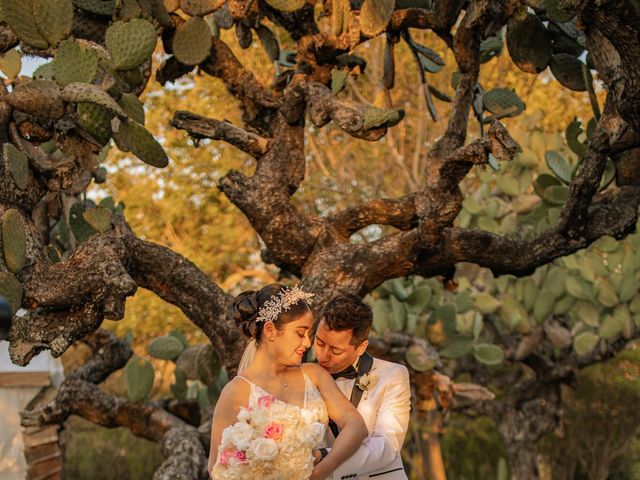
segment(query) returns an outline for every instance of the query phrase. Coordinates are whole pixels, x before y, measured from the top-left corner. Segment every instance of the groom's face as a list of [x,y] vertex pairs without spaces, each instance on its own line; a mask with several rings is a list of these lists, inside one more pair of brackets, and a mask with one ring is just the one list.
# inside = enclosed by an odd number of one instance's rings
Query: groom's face
[[318,363],[330,373],[337,373],[354,364],[359,356],[363,354],[367,346],[367,340],[358,346],[352,345],[352,330],[330,330],[324,320],[321,320],[318,326],[314,342],[314,346]]

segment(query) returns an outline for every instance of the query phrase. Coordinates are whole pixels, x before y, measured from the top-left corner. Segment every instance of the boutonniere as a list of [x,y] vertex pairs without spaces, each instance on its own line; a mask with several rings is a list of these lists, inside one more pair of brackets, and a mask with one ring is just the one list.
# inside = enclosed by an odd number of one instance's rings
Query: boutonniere
[[366,399],[368,391],[374,388],[377,378],[373,373],[375,369],[373,369],[361,376],[357,377],[355,385],[364,392],[364,398]]

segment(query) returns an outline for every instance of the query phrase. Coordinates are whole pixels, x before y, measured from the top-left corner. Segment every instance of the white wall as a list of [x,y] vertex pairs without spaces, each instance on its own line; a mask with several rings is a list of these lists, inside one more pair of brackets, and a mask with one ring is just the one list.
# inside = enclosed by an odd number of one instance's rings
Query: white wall
[[[0,387],[0,480],[24,480],[26,473],[26,462],[24,458],[22,436],[20,421],[20,413],[34,396],[40,391],[41,387],[24,387],[6,388]],[[63,370],[61,362],[57,359],[52,358],[49,351],[44,351],[37,356],[25,367],[16,366],[11,362],[8,351],[8,342],[0,340],[0,372],[49,372],[53,386],[59,386],[63,378]]]

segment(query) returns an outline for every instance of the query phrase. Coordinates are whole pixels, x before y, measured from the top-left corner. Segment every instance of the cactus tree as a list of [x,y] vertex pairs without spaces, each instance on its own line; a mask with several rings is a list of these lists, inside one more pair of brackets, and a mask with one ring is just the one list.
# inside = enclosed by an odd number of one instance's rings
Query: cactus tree
[[[458,263],[474,264],[510,278],[491,291],[473,292],[473,302],[482,314],[500,314],[495,293],[513,288],[520,297],[499,307],[544,323],[564,298],[535,280],[516,280],[557,259],[585,248],[606,235],[621,239],[635,229],[640,192],[637,157],[629,153],[640,145],[640,12],[637,1],[407,0],[0,0],[0,50],[6,81],[0,88],[0,135],[3,145],[0,161],[0,294],[8,300],[12,315],[9,335],[11,359],[22,366],[44,348],[59,356],[78,340],[88,342],[96,355],[68,378],[57,399],[33,409],[24,419],[29,424],[60,422],[74,412],[107,426],[129,426],[135,433],[164,443],[167,458],[155,478],[199,478],[205,451],[196,428],[165,407],[144,403],[153,384],[152,368],[143,360],[132,359],[127,370],[129,400],[111,398],[94,385],[127,363],[132,351],[98,329],[104,319],[122,319],[126,300],[141,286],[180,308],[208,339],[232,375],[245,344],[226,312],[231,296],[192,263],[170,249],[136,236],[125,220],[122,205],[94,203],[83,194],[92,182],[105,182],[104,145],[112,144],[156,169],[170,162],[161,142],[144,127],[144,111],[135,100],[152,80],[165,85],[193,72],[220,78],[241,109],[242,125],[175,111],[170,125],[195,137],[226,141],[256,160],[254,174],[230,171],[220,179],[218,188],[248,219],[265,246],[263,258],[316,294],[318,309],[341,291],[365,296],[386,281],[405,276],[440,277],[449,287]],[[445,123],[444,134],[424,153],[426,166],[416,190],[400,198],[373,198],[327,216],[308,213],[290,199],[305,181],[305,126],[333,128],[358,139],[375,142],[406,117],[403,109],[352,100],[343,92],[367,65],[353,50],[382,35],[385,39],[383,86],[389,91],[404,69],[395,67],[394,50],[402,41],[410,53],[432,121]],[[548,153],[549,172],[533,185],[546,201],[545,220],[523,235],[498,233],[490,220],[473,220],[474,202],[463,195],[458,185],[473,171],[504,168],[521,150],[503,123],[526,107],[515,92],[501,87],[486,92],[478,82],[481,65],[498,55],[508,55],[519,69],[583,93],[593,106],[595,119],[585,141],[574,124],[566,138],[581,160],[570,166],[560,153]],[[541,369],[535,388],[514,389],[524,395],[496,405],[505,420],[501,430],[515,448],[511,468],[516,478],[535,478],[537,465],[531,451],[536,438],[556,425],[554,385],[541,379],[558,380],[572,370],[577,353],[587,363],[619,350],[619,328],[629,328],[627,282],[618,286],[573,272],[571,279],[554,279],[580,301],[587,283],[611,317],[607,325],[570,332],[553,320],[544,328],[546,349],[574,347],[565,357],[570,369]],[[434,315],[470,326],[472,341],[469,371],[484,379],[490,366],[503,362],[526,362],[527,354],[514,355],[520,337],[485,340],[475,315],[458,320],[451,304],[439,303]],[[233,29],[240,49],[259,41],[276,65],[276,78],[267,84],[240,62],[219,29]],[[375,346],[382,355],[401,351],[416,375],[424,375],[432,366],[423,344],[401,336],[380,337]],[[432,30],[451,51],[446,57],[457,66],[452,98],[429,84],[443,67],[445,56],[413,39],[416,30]],[[162,358],[218,358],[208,350],[184,350],[173,340],[154,342],[151,351]],[[20,55],[35,55],[47,60],[31,77],[18,76]],[[371,242],[353,242],[351,236],[372,225],[384,225],[383,234]],[[507,174],[497,187],[516,200],[519,188]],[[602,109],[593,89],[594,77],[608,88]],[[515,410],[521,399],[531,406],[532,417],[522,419]],[[442,120],[434,99],[451,102],[451,113]],[[205,364],[197,374],[211,382],[217,373]],[[429,304],[415,297],[409,301],[409,313]],[[471,112],[480,127],[480,135],[469,136]],[[178,373],[174,390],[181,397],[186,380]],[[529,395],[549,401],[546,415]],[[279,37],[295,45],[293,51],[280,48]],[[163,58],[162,67],[152,69],[152,58]],[[633,338],[639,329],[633,327],[624,336]],[[373,158],[370,169],[381,168]]]

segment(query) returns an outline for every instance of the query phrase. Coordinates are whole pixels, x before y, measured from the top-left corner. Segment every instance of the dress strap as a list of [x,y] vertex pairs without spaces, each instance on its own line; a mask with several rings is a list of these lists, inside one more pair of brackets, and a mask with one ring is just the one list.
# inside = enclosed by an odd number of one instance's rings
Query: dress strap
[[256,388],[257,386],[252,382],[246,378],[240,375],[237,375],[237,378],[239,378],[246,382],[249,386],[248,408],[249,407],[253,408],[255,406],[256,400]]
[[313,384],[307,374],[303,366],[300,366],[301,369],[303,374],[305,390],[304,388],[304,399],[303,408],[307,408],[308,395],[309,391],[309,390]]

